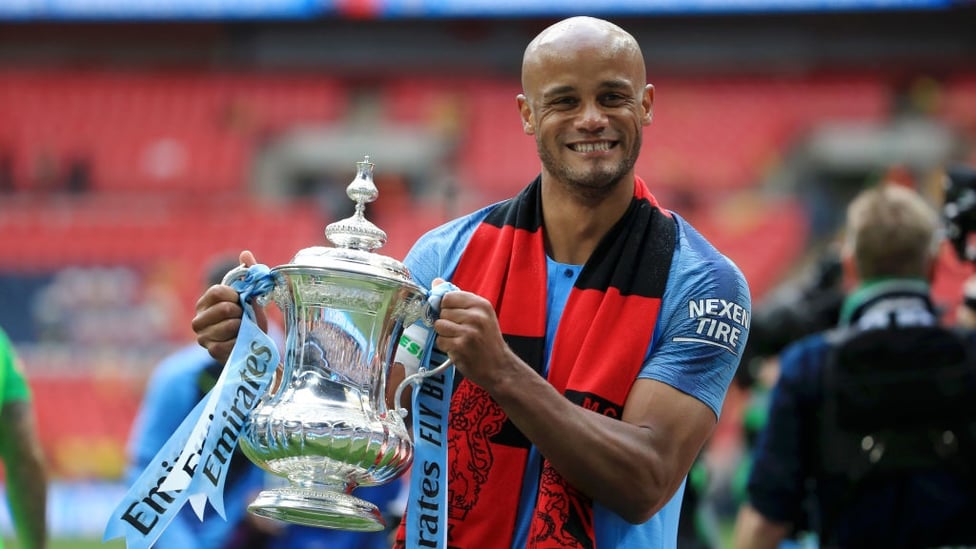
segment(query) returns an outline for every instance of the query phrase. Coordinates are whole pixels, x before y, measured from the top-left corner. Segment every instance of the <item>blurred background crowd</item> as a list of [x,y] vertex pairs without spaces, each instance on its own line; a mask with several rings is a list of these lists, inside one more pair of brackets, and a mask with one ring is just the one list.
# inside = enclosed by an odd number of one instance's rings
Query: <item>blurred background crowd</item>
[[[522,49],[537,32],[565,14],[607,17],[632,32],[644,48],[650,81],[656,88],[654,116],[636,169],[664,206],[680,212],[739,265],[750,283],[755,310],[751,355],[743,361],[721,422],[692,477],[697,484],[698,519],[722,532],[735,516],[751,434],[760,423],[764,365],[808,322],[835,305],[839,269],[831,254],[846,202],[865,186],[886,179],[917,188],[939,208],[943,203],[943,172],[948,165],[976,163],[976,3],[947,0],[785,0],[608,2],[482,2],[458,0],[76,1],[13,0],[0,3],[0,318],[26,369],[51,478],[48,506],[52,541],[73,548],[101,538],[107,517],[125,490],[126,444],[149,377],[160,359],[191,340],[193,307],[212,257],[250,248],[268,266],[285,263],[302,247],[325,244],[324,227],[352,212],[345,190],[365,154],[374,162],[379,197],[367,215],[390,236],[381,253],[401,260],[419,234],[447,219],[509,196],[539,171],[533,138],[522,133],[515,102]],[[947,247],[933,286],[941,307],[951,315],[971,268]],[[0,513],[0,532],[11,537],[10,517]]]

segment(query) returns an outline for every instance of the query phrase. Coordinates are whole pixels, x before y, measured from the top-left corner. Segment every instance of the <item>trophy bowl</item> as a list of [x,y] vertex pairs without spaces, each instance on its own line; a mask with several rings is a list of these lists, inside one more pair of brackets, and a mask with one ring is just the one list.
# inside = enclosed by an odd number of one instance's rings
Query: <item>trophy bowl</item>
[[287,481],[284,486],[263,490],[248,508],[254,514],[293,523],[355,531],[376,531],[385,528],[385,521],[375,505],[351,494],[356,487],[385,484],[399,477],[411,465],[414,447],[400,412],[387,408],[386,397],[394,355],[403,329],[418,320],[431,321],[426,291],[413,282],[404,264],[371,251],[385,244],[386,234],[364,218],[364,206],[378,195],[372,180],[373,165],[368,158],[357,164],[357,175],[346,191],[357,204],[354,216],[327,226],[326,235],[335,247],[315,246],[298,251],[290,263],[270,269],[275,286],[260,302],[274,301],[285,320],[285,347],[281,380],[256,406],[242,430],[240,442],[244,454],[261,468]]

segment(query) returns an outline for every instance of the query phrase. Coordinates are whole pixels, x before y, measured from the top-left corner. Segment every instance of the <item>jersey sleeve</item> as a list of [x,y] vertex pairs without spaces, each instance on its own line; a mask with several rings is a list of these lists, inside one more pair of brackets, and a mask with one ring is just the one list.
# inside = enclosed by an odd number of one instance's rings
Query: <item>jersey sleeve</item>
[[728,388],[740,361],[748,336],[751,317],[751,299],[747,282],[738,267],[678,217],[679,237],[649,354],[638,377],[660,381],[696,398],[709,406],[718,418]]
[[461,255],[475,230],[494,206],[489,206],[470,214],[453,220],[426,233],[414,244],[404,260],[404,264],[410,272],[412,277],[420,286],[429,291],[434,279],[440,277],[449,281],[457,266]]

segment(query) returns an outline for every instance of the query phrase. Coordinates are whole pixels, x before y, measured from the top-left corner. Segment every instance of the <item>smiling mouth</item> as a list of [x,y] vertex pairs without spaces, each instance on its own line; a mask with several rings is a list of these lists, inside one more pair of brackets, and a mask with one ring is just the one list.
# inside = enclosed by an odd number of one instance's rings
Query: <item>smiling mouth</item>
[[608,141],[602,141],[598,142],[576,143],[568,145],[570,149],[576,152],[582,153],[599,152],[604,152],[608,151],[616,145],[616,142]]

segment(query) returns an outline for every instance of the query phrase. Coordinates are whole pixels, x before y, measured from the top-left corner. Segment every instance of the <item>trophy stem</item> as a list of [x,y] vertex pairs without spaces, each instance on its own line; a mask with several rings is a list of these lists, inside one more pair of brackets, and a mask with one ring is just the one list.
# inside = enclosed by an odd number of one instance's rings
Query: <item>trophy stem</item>
[[386,527],[386,523],[376,505],[346,493],[311,487],[292,487],[263,490],[248,507],[248,511],[260,516],[302,525],[353,531],[370,532],[380,531]]

